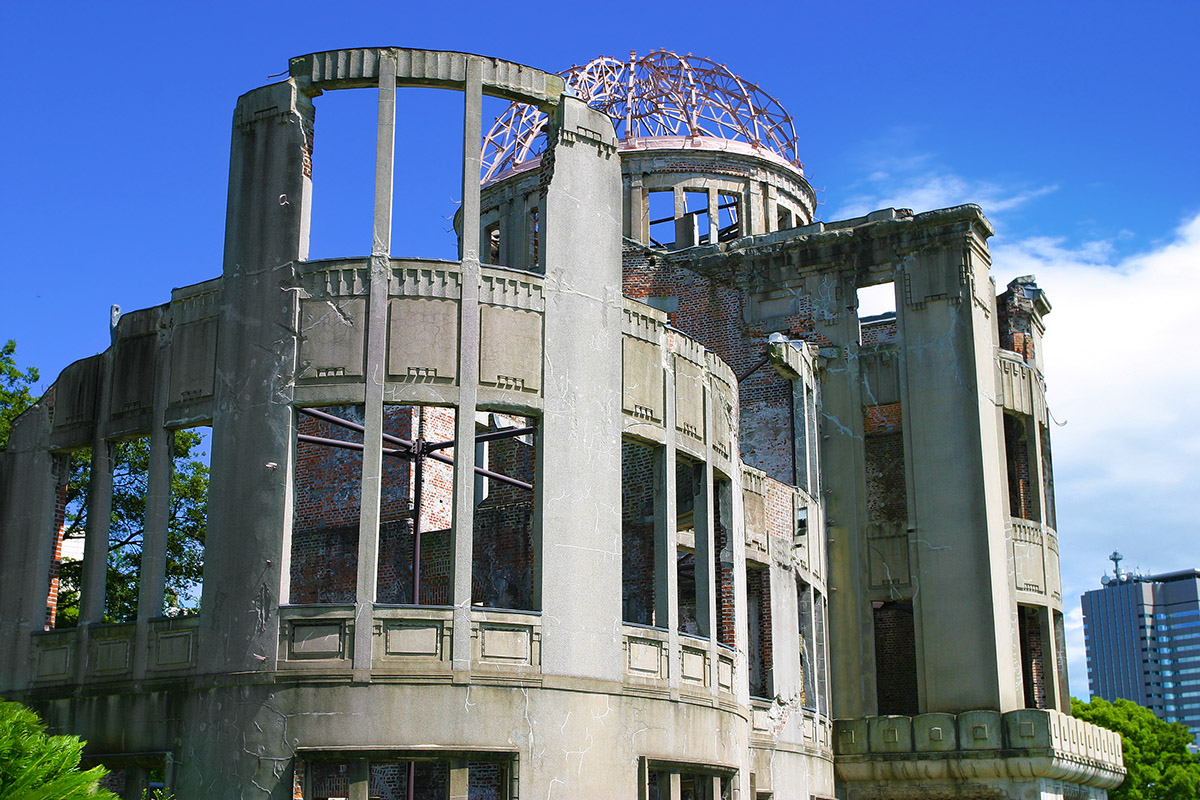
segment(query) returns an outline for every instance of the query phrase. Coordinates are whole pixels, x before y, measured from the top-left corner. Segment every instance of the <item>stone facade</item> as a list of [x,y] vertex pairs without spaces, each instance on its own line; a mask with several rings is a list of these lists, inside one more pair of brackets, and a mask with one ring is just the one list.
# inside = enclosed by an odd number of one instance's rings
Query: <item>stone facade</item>
[[[1122,778],[1119,738],[1068,716],[1059,581],[1040,338],[1049,303],[1029,278],[998,296],[988,273],[990,224],[974,205],[923,213],[889,209],[842,223],[814,223],[815,196],[797,165],[743,143],[679,138],[617,140],[611,121],[576,98],[556,75],[482,56],[384,47],[293,58],[288,79],[244,94],[235,112],[223,276],[173,293],[170,304],[120,316],[109,351],[73,364],[18,422],[0,464],[0,692],[38,707],[53,728],[86,737],[89,757],[113,768],[130,798],[153,777],[187,798],[551,797],[700,799],[925,797],[1100,798]],[[450,262],[391,257],[394,96],[407,85],[459,89],[466,100],[459,260]],[[66,454],[91,448],[90,519],[110,516],[113,441],[148,435],[150,460],[137,620],[105,625],[106,538],[85,540],[79,626],[55,626]],[[379,87],[374,247],[369,258],[308,260],[315,99],[324,91]],[[162,616],[172,430],[211,425],[212,472],[200,613]],[[549,114],[548,147],[538,160],[480,187],[481,95],[524,101]],[[895,312],[859,319],[857,290],[891,283]],[[652,219],[656,192],[669,193],[673,216]]]

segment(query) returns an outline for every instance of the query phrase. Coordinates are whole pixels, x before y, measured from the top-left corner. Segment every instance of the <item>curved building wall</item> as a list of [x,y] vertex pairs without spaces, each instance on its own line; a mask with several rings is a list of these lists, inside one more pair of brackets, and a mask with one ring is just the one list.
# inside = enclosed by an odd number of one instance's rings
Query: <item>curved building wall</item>
[[[737,379],[723,361],[668,325],[663,312],[621,297],[621,173],[609,121],[559,91],[558,78],[525,67],[463,54],[384,49],[319,54],[293,60],[290,79],[243,95],[235,112],[224,276],[174,292],[170,304],[121,316],[109,351],[71,366],[17,425],[3,464],[3,530],[3,692],[39,706],[52,727],[87,738],[89,756],[125,774],[130,795],[159,770],[178,797],[328,797],[366,797],[409,777],[455,797],[478,783],[484,796],[547,796],[557,790],[590,797],[750,796],[752,784],[788,797],[832,796],[832,722],[788,672],[801,657],[801,595],[759,597],[759,608],[793,623],[765,629],[780,697],[752,698],[746,603],[747,550],[782,583],[805,569],[809,626],[824,569],[793,562],[790,526],[769,532],[767,508],[795,509],[796,490],[767,485],[738,459]],[[169,480],[171,432],[196,423],[212,425],[212,466],[201,612],[193,616],[161,617],[165,506],[148,503],[139,613],[132,623],[104,624],[106,541],[93,535],[86,546],[79,626],[47,627],[48,587],[62,522],[56,507],[64,452],[92,447],[89,515],[106,519],[115,440],[149,436],[152,487]],[[434,85],[463,89],[466,107],[462,259],[436,261],[390,257],[391,101],[397,86]],[[314,97],[323,90],[379,86],[379,156],[372,256],[307,261]],[[539,103],[552,113],[551,147],[537,172],[536,270],[482,265],[478,154],[480,97],[485,92]],[[643,446],[656,466],[649,472],[655,616],[649,624],[623,620],[622,442]],[[495,476],[511,478],[504,491],[526,492],[530,594],[514,609],[478,590],[480,521],[505,499]],[[408,502],[408,521],[441,538],[444,595],[422,605],[381,600],[384,535]],[[304,592],[296,536],[324,518],[340,532],[341,556],[320,548],[341,587],[330,602]],[[338,495],[316,513],[304,503],[321,464],[337,464]],[[434,513],[411,489],[416,461],[439,465],[441,480],[421,483],[448,507]],[[303,449],[320,446],[351,455],[306,462]],[[308,424],[314,412],[340,419],[327,429]]]

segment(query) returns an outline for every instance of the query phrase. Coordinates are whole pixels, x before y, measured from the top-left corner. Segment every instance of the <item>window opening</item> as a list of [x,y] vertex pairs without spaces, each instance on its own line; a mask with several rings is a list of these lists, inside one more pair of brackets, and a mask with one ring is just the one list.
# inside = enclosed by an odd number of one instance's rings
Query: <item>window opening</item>
[[298,409],[294,483],[295,506],[292,537],[289,599],[292,604],[352,603],[356,600],[358,541],[361,497],[363,405],[344,405],[322,409],[308,408]]
[[654,247],[665,248],[671,248],[675,246],[676,233],[675,218],[676,220],[674,190],[661,190],[649,191],[647,198],[647,208],[649,216],[649,244]]
[[[434,88],[398,87],[395,93],[396,111],[393,194],[392,199],[392,254],[396,256],[415,256],[459,260],[459,239],[454,226],[455,217],[461,207],[463,152],[464,92]],[[414,120],[421,120],[422,124],[407,124]]]
[[783,231],[794,227],[793,220],[794,218],[792,212],[786,207],[781,205],[777,205],[777,231]]
[[878,715],[915,715],[919,713],[914,614],[912,600],[872,602],[873,609],[877,710]]
[[655,507],[654,452],[652,447],[633,441],[622,441],[622,617],[624,622],[646,625],[655,625],[656,591]]
[[[449,605],[452,601],[451,564],[453,560],[451,530],[454,479],[452,446],[438,451],[431,449],[436,443],[452,442],[455,436],[456,412],[452,407],[385,404],[383,413],[384,453],[381,488],[380,526],[376,594],[378,603],[400,604]],[[442,459],[430,458],[435,453]]]
[[525,267],[528,271],[543,272],[540,260],[540,210],[538,206],[533,206],[528,213],[528,260]]
[[167,534],[165,582],[162,615],[170,617],[194,614],[200,612],[207,526],[211,454],[211,428],[206,426],[174,431],[171,488]]
[[772,659],[770,582],[769,569],[764,566],[756,566],[747,561],[746,573],[749,646],[748,651],[749,690],[753,697],[770,698],[772,694]]
[[50,569],[45,624],[46,630],[78,626],[85,543],[87,532],[86,502],[90,482],[91,448],[84,448],[55,458],[56,494],[53,550]]
[[474,515],[472,585],[472,602],[475,606],[513,610],[535,610],[534,564],[534,488],[536,471],[536,421],[530,417],[492,412],[480,412],[476,419],[476,448],[484,451],[486,468],[478,465],[476,471],[484,485],[483,498],[478,498]]
[[1005,448],[1011,516],[1029,520],[1037,520],[1030,469],[1030,445],[1027,435],[1027,423],[1025,419],[1006,412],[1003,416]]
[[354,90],[326,92],[314,100],[315,123],[319,138],[309,131],[313,188],[309,259],[370,254],[370,225],[373,217],[378,89],[359,89]]
[[816,665],[813,599],[812,586],[801,580],[797,580],[797,600],[801,703],[804,708],[817,709],[815,678]]
[[859,343],[864,346],[872,346],[891,343],[896,340],[896,311],[895,284],[891,280],[882,283],[859,287],[856,292],[857,296],[857,314],[859,322]]
[[676,240],[681,247],[702,244],[707,244],[710,237],[709,222],[708,195],[706,191],[686,191],[684,195],[685,203],[684,228],[687,235],[685,239],[677,235]]
[[483,245],[481,249],[481,259],[483,263],[493,265],[500,265],[501,251],[501,234],[500,225],[498,221],[489,224],[483,228]]
[[1044,611],[1035,607],[1018,605],[1018,623],[1019,642],[1022,664],[1022,674],[1025,708],[1045,709],[1049,707],[1047,701],[1047,662],[1045,650],[1049,643],[1044,628],[1043,621]]
[[732,526],[732,483],[724,478],[716,478],[714,482],[713,496],[714,504],[714,545],[713,549],[717,575],[716,607],[717,621],[717,638],[719,644],[734,647],[736,640],[735,629],[734,576],[733,553],[729,537]]
[[741,226],[740,199],[739,195],[718,194],[718,237],[721,242],[733,241],[741,236]]

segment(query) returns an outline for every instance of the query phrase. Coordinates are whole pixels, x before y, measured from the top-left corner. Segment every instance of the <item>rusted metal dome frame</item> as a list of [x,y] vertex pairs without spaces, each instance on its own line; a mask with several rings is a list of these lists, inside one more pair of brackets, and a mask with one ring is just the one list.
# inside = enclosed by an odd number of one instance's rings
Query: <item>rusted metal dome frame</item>
[[[737,76],[723,64],[690,54],[684,56],[662,49],[641,57],[632,52],[627,62],[604,56],[561,72],[569,90],[612,119],[619,140],[682,138],[693,139],[701,137],[736,141],[769,151],[799,169],[800,163],[793,119],[776,99],[762,91],[758,86]],[[484,138],[482,150],[482,179],[485,183],[534,161],[545,149],[546,114],[534,106],[515,102],[497,119]]]

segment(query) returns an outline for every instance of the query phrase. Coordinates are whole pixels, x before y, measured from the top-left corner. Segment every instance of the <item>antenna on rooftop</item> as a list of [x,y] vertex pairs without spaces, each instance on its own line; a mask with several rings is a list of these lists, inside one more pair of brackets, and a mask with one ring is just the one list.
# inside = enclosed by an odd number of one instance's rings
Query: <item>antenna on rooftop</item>
[[1110,554],[1109,559],[1113,561],[1114,565],[1114,575],[1117,581],[1122,580],[1123,576],[1120,566],[1120,563],[1123,557],[1118,551],[1114,550],[1112,554]]

